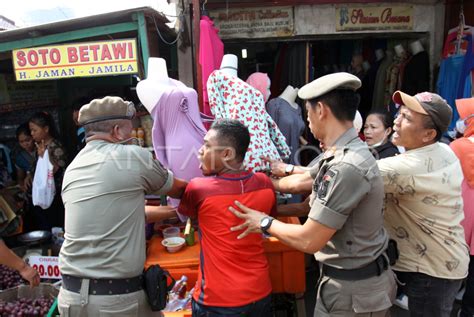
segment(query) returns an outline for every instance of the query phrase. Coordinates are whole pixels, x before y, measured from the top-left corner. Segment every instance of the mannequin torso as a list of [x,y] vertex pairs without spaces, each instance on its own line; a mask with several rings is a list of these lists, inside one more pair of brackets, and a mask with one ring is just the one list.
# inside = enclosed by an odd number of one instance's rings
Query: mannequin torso
[[284,99],[286,101],[295,109],[299,108],[298,107],[298,105],[295,101],[297,96],[298,90],[298,88],[294,88],[290,85],[288,85],[279,97],[280,98]]
[[415,42],[410,43],[410,49],[412,54],[415,55],[423,51],[424,51],[424,49],[420,41],[419,40],[413,41]]
[[220,68],[221,71],[229,75],[234,77],[238,77],[238,60],[236,55],[232,54],[227,54],[223,56],[223,57]]

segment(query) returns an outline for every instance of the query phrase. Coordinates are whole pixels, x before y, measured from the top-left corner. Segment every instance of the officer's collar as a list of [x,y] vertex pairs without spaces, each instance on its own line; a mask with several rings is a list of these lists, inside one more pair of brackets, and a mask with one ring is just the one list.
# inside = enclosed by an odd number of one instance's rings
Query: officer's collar
[[359,137],[357,131],[352,127],[347,130],[335,141],[333,145],[328,148],[325,153],[326,158],[334,155],[335,152],[339,149],[344,149],[346,145],[352,141],[353,140]]

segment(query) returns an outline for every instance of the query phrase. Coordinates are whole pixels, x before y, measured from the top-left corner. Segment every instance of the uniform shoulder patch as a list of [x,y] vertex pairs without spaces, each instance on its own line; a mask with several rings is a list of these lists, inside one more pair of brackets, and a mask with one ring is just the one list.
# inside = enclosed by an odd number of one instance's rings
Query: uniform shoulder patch
[[339,171],[330,169],[325,172],[325,173],[321,178],[318,185],[317,192],[317,198],[325,201],[328,194],[329,190],[333,185],[337,177],[338,172]]

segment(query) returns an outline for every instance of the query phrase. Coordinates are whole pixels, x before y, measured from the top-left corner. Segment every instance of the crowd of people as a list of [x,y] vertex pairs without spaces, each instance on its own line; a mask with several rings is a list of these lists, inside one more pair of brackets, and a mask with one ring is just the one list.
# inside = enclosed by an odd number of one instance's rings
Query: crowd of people
[[[271,316],[271,286],[268,263],[263,250],[262,234],[276,237],[282,242],[300,251],[314,255],[321,267],[314,316],[386,316],[399,291],[407,294],[410,316],[449,316],[457,293],[466,284],[460,316],[472,316],[474,312],[474,237],[472,233],[474,218],[474,98],[459,100],[456,105],[461,118],[459,132],[463,134],[449,145],[441,142],[452,120],[452,108],[438,94],[425,92],[412,96],[398,90],[393,94],[393,102],[400,106],[396,119],[381,111],[367,114],[361,138],[353,123],[360,100],[357,90],[361,87],[360,79],[348,73],[336,73],[319,78],[299,89],[298,96],[305,101],[310,132],[320,143],[322,153],[305,168],[265,158],[272,168],[267,175],[246,170],[243,165],[251,134],[242,122],[235,120],[217,120],[208,131],[198,155],[203,176],[187,182],[176,177],[145,149],[130,145],[135,107],[117,96],[95,99],[81,107],[77,117],[86,145],[69,165],[50,115],[39,112],[17,130],[17,138],[21,148],[14,160],[20,186],[26,193],[30,192],[36,161],[48,148],[57,193],[50,208],[45,210],[32,208],[30,216],[35,226],[46,230],[65,224],[65,240],[59,255],[63,282],[58,299],[60,314],[67,316],[153,316],[143,288],[142,273],[145,260],[145,224],[181,214],[198,220],[201,249],[199,276],[193,297],[193,316]],[[0,249],[4,263],[16,269],[33,285],[40,283],[37,273],[8,251],[2,242]],[[182,199],[177,210],[167,206],[146,206],[144,196],[148,192]],[[278,205],[275,192],[307,195],[303,202]],[[307,220],[301,225],[282,223],[276,216],[306,216]]]

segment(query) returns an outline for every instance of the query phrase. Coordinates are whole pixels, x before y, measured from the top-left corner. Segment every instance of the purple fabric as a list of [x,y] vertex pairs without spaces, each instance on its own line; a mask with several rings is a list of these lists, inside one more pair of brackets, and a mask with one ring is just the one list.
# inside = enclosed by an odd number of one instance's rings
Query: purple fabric
[[[197,157],[198,150],[202,146],[204,137],[206,131],[201,120],[196,91],[183,85],[179,82],[172,80],[173,85],[175,86],[164,92],[151,114],[154,120],[152,132],[154,150],[157,158],[164,166],[172,171],[175,177],[189,180],[195,177],[202,177],[202,175]],[[178,200],[170,200],[171,205],[177,206],[179,202]]]

